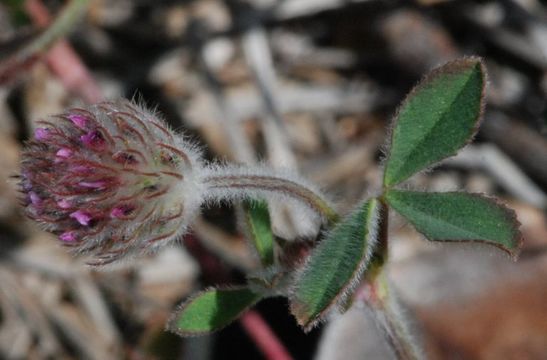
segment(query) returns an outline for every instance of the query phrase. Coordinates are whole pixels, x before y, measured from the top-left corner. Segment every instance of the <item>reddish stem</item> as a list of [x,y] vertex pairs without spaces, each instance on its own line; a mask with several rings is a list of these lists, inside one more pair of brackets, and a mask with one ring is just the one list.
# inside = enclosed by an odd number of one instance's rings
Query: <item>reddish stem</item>
[[253,339],[260,350],[268,360],[292,360],[291,356],[265,321],[258,312],[251,310],[243,315],[240,319],[241,324],[249,336]]
[[[60,40],[46,53],[46,60],[49,67],[65,86],[68,89],[77,93],[88,103],[94,103],[100,101],[103,97],[100,89],[87,68],[73,49],[69,43],[65,40]],[[52,20],[47,8],[43,4],[41,0],[25,0],[25,6],[26,12],[36,25],[40,27],[46,27]]]

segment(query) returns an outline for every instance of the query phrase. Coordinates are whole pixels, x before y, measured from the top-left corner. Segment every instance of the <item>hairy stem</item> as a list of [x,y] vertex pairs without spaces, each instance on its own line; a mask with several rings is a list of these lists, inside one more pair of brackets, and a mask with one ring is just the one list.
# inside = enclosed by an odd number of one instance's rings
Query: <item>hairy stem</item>
[[265,175],[236,174],[224,173],[220,174],[214,174],[209,176],[204,179],[210,192],[208,195],[212,197],[223,198],[229,198],[233,197],[230,191],[249,191],[249,193],[256,192],[260,193],[263,192],[273,195],[278,194],[291,197],[303,203],[328,221],[332,224],[338,221],[339,217],[337,213],[321,195],[305,186],[294,181],[279,176]]
[[381,213],[379,237],[379,244],[371,264],[370,270],[367,276],[364,284],[356,293],[356,300],[364,301],[372,310],[378,325],[385,331],[385,335],[387,340],[393,349],[398,359],[403,360],[414,360],[421,359],[420,352],[416,343],[412,337],[407,324],[401,311],[399,302],[395,294],[392,290],[387,277],[385,266],[388,256],[388,208],[386,204],[382,202],[383,208]]
[[405,319],[402,313],[398,299],[395,296],[387,279],[385,272],[381,272],[376,279],[376,283],[371,284],[374,295],[367,302],[374,312],[374,316],[378,324],[384,329],[386,337],[393,349],[398,359],[405,360],[414,360],[421,359],[420,353],[416,344],[412,337]]

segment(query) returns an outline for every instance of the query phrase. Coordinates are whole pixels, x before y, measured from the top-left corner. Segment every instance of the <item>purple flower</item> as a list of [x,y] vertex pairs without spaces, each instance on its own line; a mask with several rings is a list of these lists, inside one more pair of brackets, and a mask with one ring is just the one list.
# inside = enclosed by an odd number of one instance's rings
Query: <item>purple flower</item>
[[113,218],[123,218],[129,216],[134,210],[134,208],[130,205],[121,205],[116,207],[111,210],[110,215]]
[[45,128],[37,128],[34,134],[36,139],[42,141],[42,140],[46,140],[49,135],[49,129]]
[[73,242],[77,239],[76,235],[77,236],[75,231],[68,231],[63,233],[58,237],[64,242],[69,243]]
[[68,113],[67,118],[74,123],[77,127],[81,129],[85,129],[87,122],[88,124],[87,116],[82,114],[69,114]]
[[69,217],[70,217],[78,221],[78,223],[85,226],[89,226],[92,219],[92,216],[87,212],[80,210],[70,213]]
[[80,136],[80,141],[88,147],[92,148],[96,150],[105,150],[106,148],[106,142],[101,132],[97,130],[94,130]]
[[70,247],[75,253],[93,255],[92,265],[101,265],[115,261],[127,255],[154,249],[177,238],[186,231],[188,225],[199,210],[202,200],[203,188],[197,175],[202,166],[199,152],[181,137],[170,130],[166,124],[154,114],[129,101],[122,100],[113,102],[105,102],[87,107],[69,109],[64,113],[43,121],[38,121],[39,127],[23,152],[20,189],[23,194],[26,214],[59,237],[62,243]]
[[72,206],[71,202],[66,199],[62,199],[57,201],[57,206],[62,209],[68,209]]
[[72,154],[72,150],[68,148],[61,148],[55,153],[56,157],[65,159],[70,157]]

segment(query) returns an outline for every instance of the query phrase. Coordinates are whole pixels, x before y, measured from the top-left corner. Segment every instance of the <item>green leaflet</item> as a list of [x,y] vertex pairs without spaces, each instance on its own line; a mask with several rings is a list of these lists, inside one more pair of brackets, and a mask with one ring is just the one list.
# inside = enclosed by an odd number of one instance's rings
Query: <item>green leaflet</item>
[[250,240],[256,249],[262,264],[265,267],[272,265],[274,261],[274,236],[271,229],[271,223],[267,203],[264,201],[249,200],[244,203],[245,215],[245,220]]
[[378,200],[374,199],[365,202],[355,211],[336,225],[334,229],[319,243],[310,256],[304,268],[297,278],[291,298],[291,310],[298,322],[307,331],[311,329],[331,307],[341,299],[360,277],[366,268],[376,242],[377,230],[376,223],[380,207]]
[[404,217],[420,232],[433,241],[477,241],[497,246],[515,257],[521,246],[521,235],[518,229],[519,224],[513,211],[498,203],[494,200],[480,195],[461,192],[433,193],[391,190],[386,195],[387,202],[399,213]]
[[260,300],[261,296],[252,292],[248,288],[242,287],[237,287],[226,289],[211,289],[199,293],[181,306],[172,316],[168,324],[168,328],[172,331],[182,336],[189,336],[205,334],[218,330],[226,326],[235,320],[248,308]]
[[476,132],[484,103],[485,79],[485,68],[479,58],[471,57],[452,61],[434,70],[423,79],[409,94],[401,105],[395,118],[391,141],[391,146],[386,164],[384,176],[384,186],[390,187],[402,182],[417,172],[445,158],[453,155],[469,141]]

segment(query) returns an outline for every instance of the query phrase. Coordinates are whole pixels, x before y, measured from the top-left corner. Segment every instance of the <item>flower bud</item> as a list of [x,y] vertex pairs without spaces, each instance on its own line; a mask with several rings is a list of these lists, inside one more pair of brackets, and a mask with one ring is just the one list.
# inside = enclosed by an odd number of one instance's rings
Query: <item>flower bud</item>
[[198,175],[202,168],[199,150],[169,129],[167,125],[154,114],[127,100],[119,100],[68,110],[64,113],[38,122],[39,126],[23,153],[20,189],[23,194],[26,215],[42,224],[45,229],[57,235],[63,245],[71,247],[76,254],[91,254],[94,258],[89,264],[98,265],[110,263],[130,254],[146,250],[152,250],[181,236],[199,211],[204,190]]

